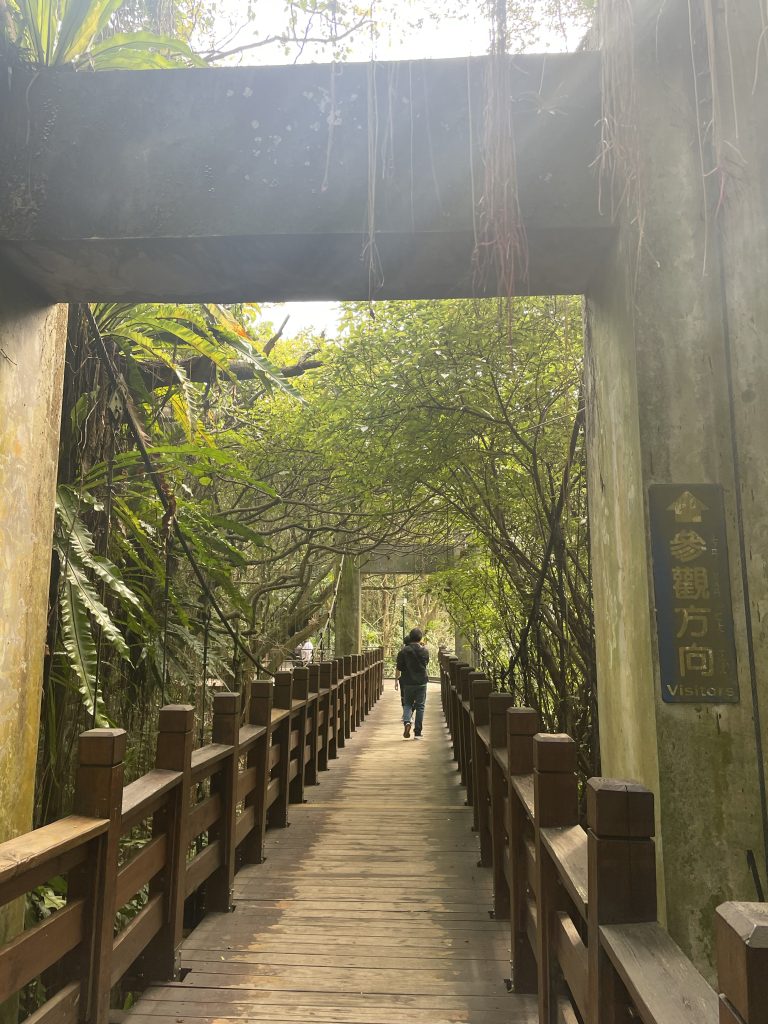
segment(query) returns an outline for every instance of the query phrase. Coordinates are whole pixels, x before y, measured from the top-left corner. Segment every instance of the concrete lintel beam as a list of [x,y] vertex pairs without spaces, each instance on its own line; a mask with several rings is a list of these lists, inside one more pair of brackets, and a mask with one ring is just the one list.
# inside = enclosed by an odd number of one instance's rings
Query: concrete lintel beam
[[[498,289],[492,280],[482,290],[472,278],[473,219],[484,181],[482,133],[488,59],[471,58],[391,63],[127,72],[14,74],[9,95],[0,110],[0,174],[7,185],[0,199],[0,258],[13,265],[47,297],[62,300],[220,299],[369,298],[369,271],[362,256],[369,224],[369,194],[376,196],[372,222],[383,270],[382,298],[459,296]],[[510,58],[520,203],[531,249],[527,289],[533,292],[577,292],[585,289],[612,236],[611,224],[599,214],[593,164],[598,144],[600,56],[593,53]]]

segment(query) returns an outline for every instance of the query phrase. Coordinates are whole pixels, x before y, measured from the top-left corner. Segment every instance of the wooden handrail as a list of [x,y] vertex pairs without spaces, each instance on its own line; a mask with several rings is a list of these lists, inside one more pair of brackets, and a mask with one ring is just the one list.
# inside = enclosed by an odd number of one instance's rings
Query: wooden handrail
[[124,788],[121,807],[122,820],[121,830],[124,834],[145,819],[161,806],[170,790],[182,781],[182,773],[176,771],[157,769],[149,772]]
[[[262,861],[266,828],[287,825],[289,805],[303,799],[304,787],[315,784],[383,691],[383,649],[277,675],[276,681],[254,681],[243,694],[225,693],[214,697],[212,743],[193,751],[194,708],[175,704],[160,710],[155,767],[130,785],[122,785],[126,735],[121,729],[93,730],[80,736],[74,815],[0,845],[0,907],[59,875],[68,877],[67,906],[0,947],[0,1002],[14,995],[24,984],[59,962],[63,983],[30,1020],[60,1024],[107,1024],[111,988],[127,976],[134,987],[176,975],[185,901],[194,896],[199,911],[231,910],[233,876],[240,865]],[[115,936],[115,916],[141,893],[145,902]],[[140,826],[148,839],[126,861],[121,842]]]
[[513,989],[519,992],[538,992],[540,1024],[556,1021],[593,1024],[629,1019],[654,1024],[768,1024],[768,908],[763,904],[729,903],[718,907],[716,925],[720,997],[657,921],[653,794],[636,782],[592,778],[587,785],[587,828],[579,824],[576,748],[570,737],[541,734],[535,710],[511,707],[509,696],[492,693],[484,677],[450,655],[440,654],[440,676],[442,703],[462,781],[466,784],[480,843],[481,862],[493,870],[495,916],[510,918]]
[[86,858],[86,844],[107,831],[110,822],[105,819],[96,819],[78,815],[72,815],[59,821],[0,844],[0,890],[4,895],[4,902],[9,902],[52,877],[51,865],[60,865],[66,861],[66,868],[53,871],[54,875],[70,869]]

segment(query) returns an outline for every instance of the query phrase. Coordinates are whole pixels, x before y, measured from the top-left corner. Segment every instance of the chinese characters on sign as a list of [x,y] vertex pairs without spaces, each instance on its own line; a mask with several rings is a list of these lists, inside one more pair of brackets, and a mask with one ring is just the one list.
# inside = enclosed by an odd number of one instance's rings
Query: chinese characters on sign
[[719,485],[681,485],[659,484],[649,486],[650,522],[662,693],[663,701],[670,703],[735,703],[739,700],[722,490]]

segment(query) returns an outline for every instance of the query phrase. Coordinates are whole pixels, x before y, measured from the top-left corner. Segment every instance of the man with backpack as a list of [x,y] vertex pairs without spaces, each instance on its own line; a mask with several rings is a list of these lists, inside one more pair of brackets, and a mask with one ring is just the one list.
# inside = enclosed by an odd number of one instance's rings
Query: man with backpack
[[422,641],[423,632],[414,627],[405,639],[405,643],[398,653],[396,660],[396,670],[395,689],[400,689],[403,712],[403,736],[409,739],[411,732],[411,719],[415,709],[414,738],[419,738],[422,733],[424,711],[427,693],[429,652]]

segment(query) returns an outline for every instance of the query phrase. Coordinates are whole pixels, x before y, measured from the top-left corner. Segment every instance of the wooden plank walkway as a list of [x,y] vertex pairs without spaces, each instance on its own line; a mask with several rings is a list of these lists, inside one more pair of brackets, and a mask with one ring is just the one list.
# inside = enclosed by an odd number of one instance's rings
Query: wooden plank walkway
[[149,988],[129,1015],[129,1024],[205,1024],[230,1019],[278,1022],[337,1022],[341,1024],[535,1024],[535,997],[508,994],[503,980],[509,975],[509,923],[490,920],[490,872],[477,867],[478,849],[444,725],[437,686],[431,686],[423,739],[403,740],[398,696],[389,681],[382,699],[308,796],[309,803],[290,807],[290,828],[268,833],[266,863],[242,869],[235,878],[236,912],[208,916],[183,944],[182,965],[189,971],[182,982]]

